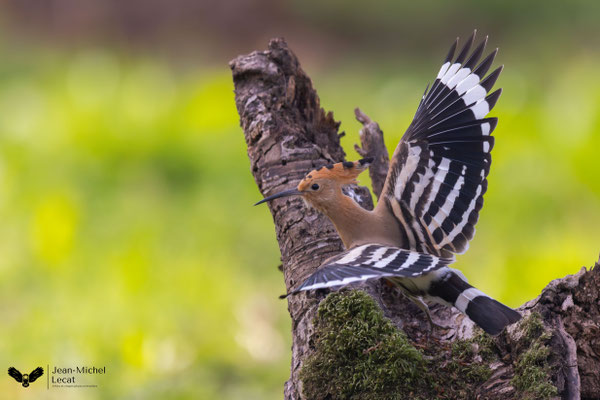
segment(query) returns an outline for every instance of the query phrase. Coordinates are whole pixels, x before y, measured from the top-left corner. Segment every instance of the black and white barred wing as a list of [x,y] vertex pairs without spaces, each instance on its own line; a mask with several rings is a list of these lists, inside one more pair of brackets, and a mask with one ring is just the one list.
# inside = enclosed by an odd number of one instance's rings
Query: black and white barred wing
[[412,122],[405,133],[394,154],[384,189],[385,200],[378,205],[389,207],[404,228],[404,241],[410,249],[450,257],[455,253],[463,253],[468,247],[468,242],[473,236],[487,186],[487,177],[491,162],[490,152],[495,140],[490,135],[496,126],[498,118],[485,118],[500,97],[501,89],[489,94],[503,67],[485,76],[495,57],[497,49],[478,64],[487,42],[487,38],[469,55],[475,34],[474,32],[455,59],[454,55],[459,39],[454,43],[431,88],[425,92]]
[[289,294],[295,294],[301,291],[343,286],[355,282],[388,277],[417,277],[442,268],[450,264],[453,260],[393,247],[383,246],[376,243],[358,246],[328,260],[300,286]]

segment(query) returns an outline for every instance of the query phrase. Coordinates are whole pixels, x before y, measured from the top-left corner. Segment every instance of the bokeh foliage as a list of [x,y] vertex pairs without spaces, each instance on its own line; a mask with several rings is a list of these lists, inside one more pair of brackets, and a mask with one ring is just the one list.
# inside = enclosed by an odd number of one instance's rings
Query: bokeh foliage
[[[290,323],[285,303],[276,299],[284,291],[272,221],[266,208],[250,207],[260,196],[252,178],[235,107],[227,59],[212,59],[207,53],[188,66],[146,51],[130,53],[109,45],[18,49],[16,44],[4,43],[0,49],[0,338],[2,368],[12,366],[25,370],[40,366],[106,365],[107,376],[94,379],[97,389],[45,389],[45,382],[24,390],[6,377],[0,380],[0,392],[11,398],[138,399],[279,399],[289,372]],[[596,261],[600,249],[596,227],[600,225],[600,184],[597,162],[600,145],[600,81],[596,79],[600,53],[588,47],[544,46],[532,53],[521,38],[490,26],[491,46],[502,45],[498,60],[508,66],[498,82],[505,91],[492,115],[500,117],[487,199],[470,250],[455,263],[479,288],[514,307],[535,296],[550,281]],[[434,77],[451,37],[433,32],[426,39],[437,48],[415,54],[390,55],[387,49],[368,49],[369,58],[356,49],[326,61],[310,55],[310,39],[298,43],[298,53],[327,110],[333,110],[347,135],[341,140],[351,160],[357,158],[351,146],[358,141],[359,124],[353,120],[353,108],[359,106],[381,125],[391,152],[410,121],[425,84]],[[297,25],[319,23],[315,15],[328,11],[313,5],[297,14]],[[348,8],[335,20],[356,22],[362,7],[338,4]],[[388,14],[372,9],[370,15],[384,26],[393,26]],[[544,29],[550,32],[559,14],[546,12]],[[465,36],[474,24],[470,21],[451,31]],[[503,7],[491,3],[501,21]],[[431,12],[433,5],[426,3],[421,12]],[[344,34],[352,27],[334,28]],[[538,34],[534,43],[545,43]]]
[[[277,266],[278,256],[268,215],[252,212],[251,203],[259,196],[248,170],[243,138],[239,131],[230,78],[226,66],[220,71],[197,70],[180,78],[159,60],[125,60],[110,52],[97,50],[78,53],[37,65],[4,66],[0,86],[1,215],[0,240],[0,313],[3,323],[0,358],[23,370],[39,363],[66,366],[82,363],[107,366],[107,376],[96,379],[100,389],[69,389],[81,398],[224,398],[265,398],[271,392],[279,393],[289,358],[289,323],[284,302],[276,300],[283,290]],[[3,378],[0,391],[17,396],[22,388]],[[64,396],[64,391],[49,390],[49,395]],[[30,389],[45,391],[45,382]]]

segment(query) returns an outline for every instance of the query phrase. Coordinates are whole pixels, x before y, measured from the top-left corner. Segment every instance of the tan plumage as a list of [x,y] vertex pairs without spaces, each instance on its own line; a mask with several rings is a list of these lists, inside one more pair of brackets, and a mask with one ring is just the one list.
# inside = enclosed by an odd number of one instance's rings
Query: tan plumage
[[397,222],[385,208],[380,207],[374,211],[369,211],[361,207],[353,200],[342,193],[342,186],[355,183],[359,174],[367,169],[370,164],[369,160],[364,159],[356,162],[341,162],[309,172],[302,181],[298,184],[297,189],[308,203],[328,217],[334,225],[347,249],[366,243],[379,243],[391,246],[401,247],[401,233]]

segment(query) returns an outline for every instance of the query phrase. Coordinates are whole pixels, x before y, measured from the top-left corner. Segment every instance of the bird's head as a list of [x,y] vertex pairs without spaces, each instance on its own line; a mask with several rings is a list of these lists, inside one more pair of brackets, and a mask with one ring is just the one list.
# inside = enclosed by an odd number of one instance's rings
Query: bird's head
[[255,204],[256,205],[279,198],[289,196],[300,195],[305,200],[318,210],[323,211],[336,200],[336,196],[340,195],[342,186],[355,183],[359,174],[367,169],[373,160],[373,158],[366,158],[353,162],[342,162],[325,166],[310,172],[301,181],[296,188],[283,191],[269,196]]

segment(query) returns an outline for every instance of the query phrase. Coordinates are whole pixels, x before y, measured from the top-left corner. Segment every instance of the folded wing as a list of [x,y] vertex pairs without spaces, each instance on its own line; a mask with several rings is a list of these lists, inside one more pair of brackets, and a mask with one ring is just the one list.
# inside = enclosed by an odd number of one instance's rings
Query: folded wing
[[295,294],[301,291],[342,286],[355,282],[386,277],[417,277],[442,268],[450,264],[452,260],[398,248],[372,244],[368,244],[353,248],[327,261],[299,287],[288,294]]

